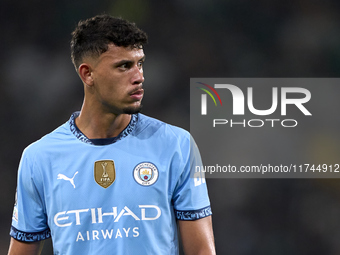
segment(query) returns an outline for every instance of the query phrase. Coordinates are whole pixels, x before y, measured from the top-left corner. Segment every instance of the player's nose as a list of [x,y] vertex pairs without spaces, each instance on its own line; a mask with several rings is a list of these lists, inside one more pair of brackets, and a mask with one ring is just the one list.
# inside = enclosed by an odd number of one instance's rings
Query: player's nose
[[144,82],[143,68],[142,70],[142,68],[138,68],[138,66],[137,66],[134,68],[135,70],[134,74],[132,78],[132,83],[135,84],[139,84]]

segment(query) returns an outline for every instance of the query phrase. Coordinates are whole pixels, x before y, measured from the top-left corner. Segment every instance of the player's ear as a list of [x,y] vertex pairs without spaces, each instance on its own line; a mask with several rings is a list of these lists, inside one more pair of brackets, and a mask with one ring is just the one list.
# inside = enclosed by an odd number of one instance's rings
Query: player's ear
[[79,66],[78,71],[79,75],[82,80],[86,85],[90,86],[94,85],[93,84],[92,70],[90,65],[86,63],[83,63]]

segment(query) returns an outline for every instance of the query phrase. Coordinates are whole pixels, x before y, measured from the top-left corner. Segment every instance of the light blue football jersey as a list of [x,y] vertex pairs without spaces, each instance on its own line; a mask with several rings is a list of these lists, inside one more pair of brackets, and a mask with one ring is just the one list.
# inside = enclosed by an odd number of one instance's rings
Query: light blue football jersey
[[177,226],[175,220],[195,220],[211,215],[210,203],[204,178],[190,178],[190,171],[202,163],[196,146],[190,146],[193,140],[187,131],[141,114],[133,114],[128,126],[118,137],[110,139],[89,139],[75,126],[75,118],[79,115],[79,111],[72,115],[69,121],[25,149],[19,166],[17,192],[10,235],[17,240],[29,242],[42,240],[52,236],[54,254],[72,255],[77,254],[178,254]]

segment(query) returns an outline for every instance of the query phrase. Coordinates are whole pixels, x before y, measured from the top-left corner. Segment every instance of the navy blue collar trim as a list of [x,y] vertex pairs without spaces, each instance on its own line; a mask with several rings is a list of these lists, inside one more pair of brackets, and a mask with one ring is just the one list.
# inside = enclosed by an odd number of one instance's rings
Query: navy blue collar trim
[[134,129],[138,121],[138,114],[135,114],[131,115],[131,119],[129,124],[117,137],[102,139],[90,139],[85,136],[78,128],[75,123],[75,119],[79,116],[80,112],[79,111],[72,114],[69,120],[70,128],[71,132],[76,136],[76,138],[85,143],[91,144],[94,145],[106,145],[114,143],[122,139],[130,134]]

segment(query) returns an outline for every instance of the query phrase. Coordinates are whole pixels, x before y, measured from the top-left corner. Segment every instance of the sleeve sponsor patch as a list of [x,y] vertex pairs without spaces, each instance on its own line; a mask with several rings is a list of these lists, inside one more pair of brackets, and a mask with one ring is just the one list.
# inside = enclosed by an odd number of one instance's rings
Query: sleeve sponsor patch
[[196,220],[212,215],[211,207],[209,206],[206,207],[198,210],[185,211],[179,210],[175,210],[175,214],[177,219],[180,220]]
[[47,229],[43,231],[39,232],[29,233],[21,231],[12,226],[11,228],[10,235],[11,236],[15,239],[19,241],[28,242],[34,242],[43,240],[47,239],[51,237],[50,229]]

